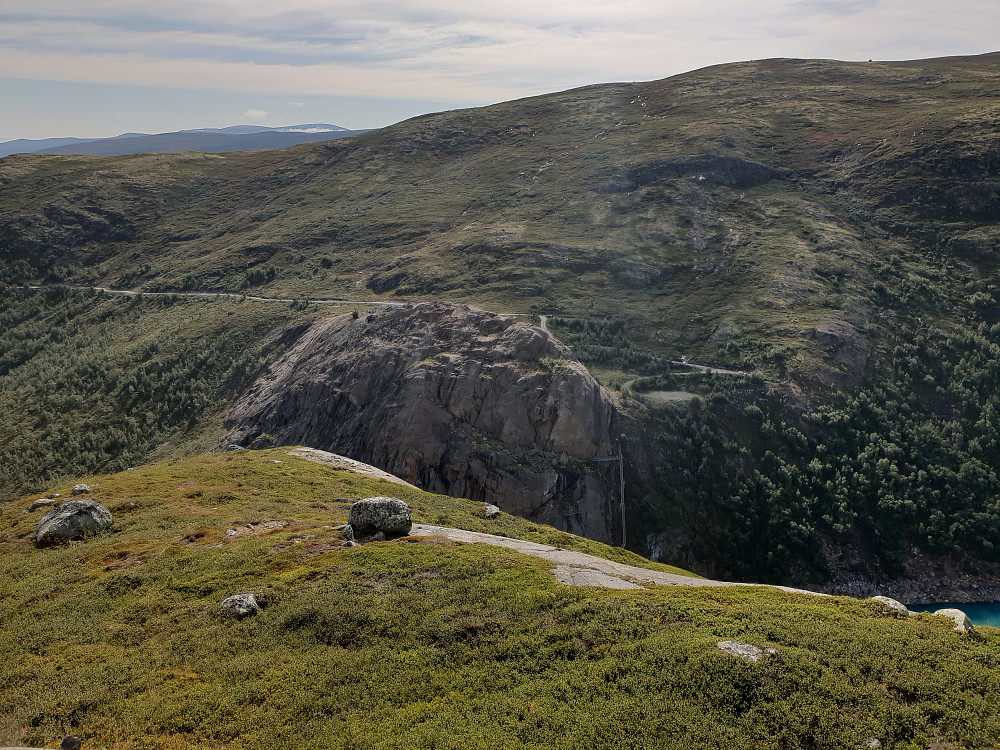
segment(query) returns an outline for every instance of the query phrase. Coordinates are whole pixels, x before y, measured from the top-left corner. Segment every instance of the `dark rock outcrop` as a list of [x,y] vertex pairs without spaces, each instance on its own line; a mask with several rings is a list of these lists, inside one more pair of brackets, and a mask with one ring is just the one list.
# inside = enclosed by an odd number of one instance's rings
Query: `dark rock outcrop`
[[110,528],[112,524],[112,514],[106,507],[92,500],[74,500],[52,509],[42,517],[36,528],[35,539],[36,546],[48,546],[97,534]]
[[427,490],[494,503],[503,510],[601,540],[612,538],[610,505],[618,484],[601,480],[605,467],[590,460],[611,453],[616,413],[609,396],[565,346],[547,332],[505,316],[462,305],[428,302],[355,318],[346,315],[317,322],[276,365],[238,403],[225,420],[229,432],[219,445],[248,445],[265,432],[282,445],[301,444],[336,452],[372,464]]
[[870,351],[864,336],[851,324],[840,320],[824,321],[812,331],[811,337],[822,345],[835,362],[842,368],[839,376],[833,378],[833,384],[851,388],[856,387],[865,371]]
[[597,193],[619,193],[630,192],[640,187],[665,183],[679,179],[692,179],[710,185],[721,185],[739,189],[751,188],[781,177],[781,171],[768,166],[734,156],[705,154],[687,158],[654,160],[646,163],[617,168],[612,181],[597,187]]

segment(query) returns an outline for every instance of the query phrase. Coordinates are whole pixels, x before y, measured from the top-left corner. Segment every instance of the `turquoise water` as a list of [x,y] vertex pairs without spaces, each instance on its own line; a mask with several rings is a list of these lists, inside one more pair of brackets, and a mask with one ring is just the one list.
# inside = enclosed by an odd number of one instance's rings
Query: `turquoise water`
[[955,608],[964,611],[974,625],[1000,627],[1000,602],[979,602],[977,603],[948,603],[914,604],[907,605],[911,611],[926,612],[932,612],[938,609]]

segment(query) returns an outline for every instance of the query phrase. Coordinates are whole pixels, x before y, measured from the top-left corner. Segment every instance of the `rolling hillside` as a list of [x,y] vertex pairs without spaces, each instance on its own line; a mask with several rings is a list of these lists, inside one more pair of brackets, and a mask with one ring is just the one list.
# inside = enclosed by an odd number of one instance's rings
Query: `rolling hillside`
[[[1000,409],[1000,311],[995,259],[998,239],[1000,55],[895,63],[765,60],[714,67],[654,82],[595,86],[482,108],[429,115],[361,136],[272,152],[138,155],[125,157],[15,156],[0,160],[0,273],[5,284],[98,284],[146,290],[228,290],[276,297],[465,301],[493,311],[548,315],[551,329],[606,385],[621,392],[632,546],[705,573],[751,580],[813,581],[860,592],[882,580],[924,585],[933,569],[966,597],[994,579],[1000,535],[1000,450],[996,439]],[[53,313],[39,308],[39,291],[15,291],[3,299],[6,412],[8,475],[38,487],[68,472],[117,467],[124,458],[147,456],[171,434],[175,451],[191,450],[193,435],[219,434],[221,413],[289,343],[263,349],[231,380],[221,359],[204,368],[205,393],[184,424],[158,423],[154,372],[129,403],[145,425],[69,455],[43,440],[49,422],[24,415],[23,389],[77,393],[60,414],[67,425],[90,424],[94,405],[78,380],[47,390],[32,372],[59,373],[59,362],[31,343]],[[318,316],[305,302],[250,330],[200,317],[204,342],[280,342],[285,329]],[[157,335],[160,345],[177,352],[194,310],[183,303]],[[87,338],[95,310],[61,286],[59,308],[82,310],[77,334]],[[683,359],[749,373],[739,377],[694,376],[672,362]],[[121,338],[93,338],[94,367],[105,368],[103,351],[121,352]],[[42,445],[52,455],[28,466],[16,444]],[[640,394],[657,389],[687,394],[681,402],[661,405]],[[130,375],[148,366],[137,348],[121,365]],[[142,337],[148,323],[143,311],[120,336]]]

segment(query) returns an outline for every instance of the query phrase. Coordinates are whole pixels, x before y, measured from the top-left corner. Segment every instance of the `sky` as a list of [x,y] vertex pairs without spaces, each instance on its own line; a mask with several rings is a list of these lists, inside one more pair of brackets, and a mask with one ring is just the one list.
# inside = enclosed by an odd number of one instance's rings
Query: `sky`
[[531,0],[65,0],[0,0],[0,141],[24,138],[113,136],[123,132],[157,132],[248,123],[266,125],[329,123],[350,128],[378,127],[426,112],[487,104],[601,82],[653,80],[715,64],[772,57],[896,60],[985,53],[1000,50],[1000,4],[993,0]]

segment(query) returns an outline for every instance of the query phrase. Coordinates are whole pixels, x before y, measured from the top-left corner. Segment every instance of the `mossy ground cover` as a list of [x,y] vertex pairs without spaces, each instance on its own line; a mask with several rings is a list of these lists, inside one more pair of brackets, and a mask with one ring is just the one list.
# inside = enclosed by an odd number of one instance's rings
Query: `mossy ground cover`
[[[24,512],[30,497],[4,507],[0,528],[0,742],[53,746],[65,732],[86,736],[89,746],[115,748],[859,748],[878,738],[884,747],[991,747],[1000,741],[1000,636],[987,627],[972,639],[953,632],[950,622],[929,616],[897,620],[870,602],[792,594],[755,588],[612,591],[568,588],[552,579],[548,563],[504,549],[420,537],[339,549],[331,526],[345,520],[350,499],[373,494],[395,494],[412,503],[416,520],[504,533],[573,546],[573,537],[506,516],[487,522],[476,503],[435,496],[296,459],[278,450],[214,455],[163,463],[91,480],[92,495],[116,514],[113,533],[41,551],[29,543],[36,516]],[[251,590],[265,607],[258,617],[239,622],[217,616],[218,603],[229,594]],[[776,648],[778,654],[752,665],[715,649],[722,638]],[[268,521],[288,523],[236,538],[223,537],[225,530]],[[600,544],[580,542],[590,553],[612,552]]]

